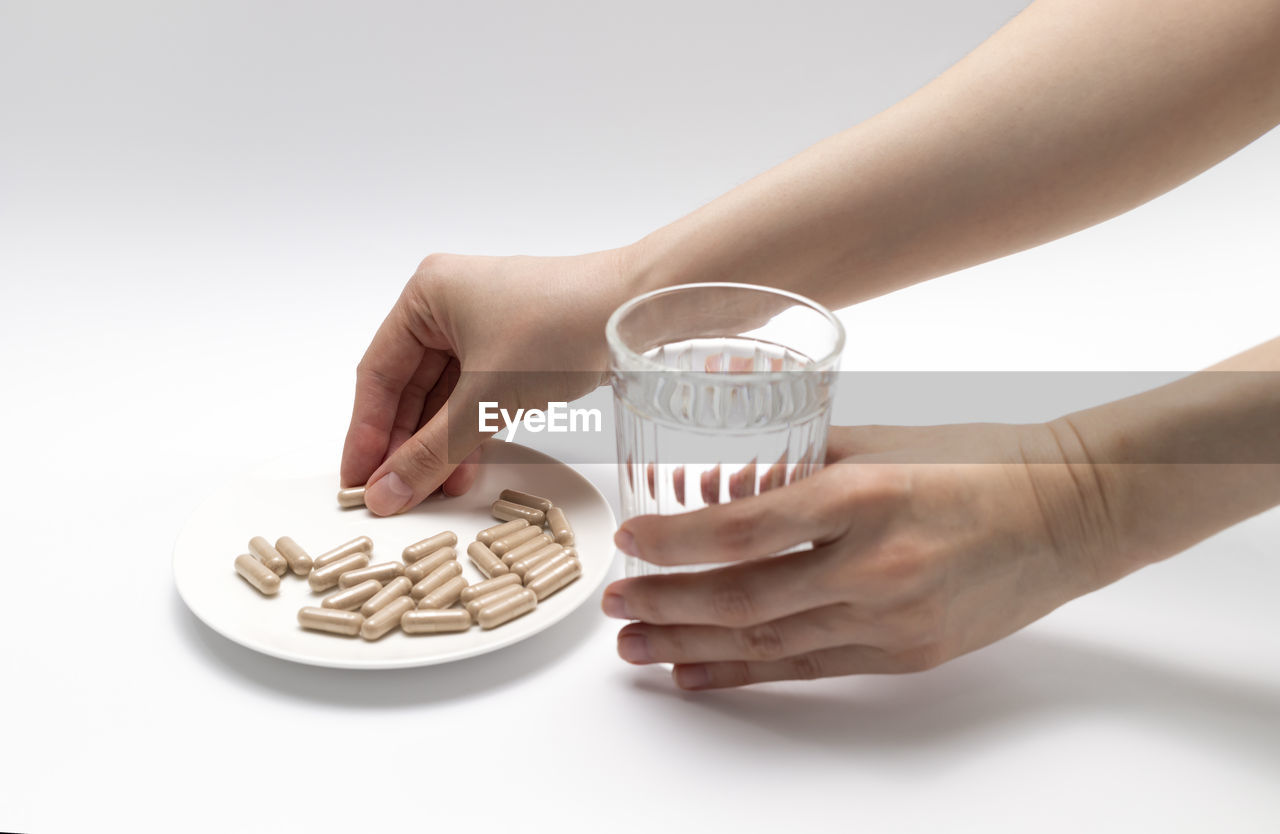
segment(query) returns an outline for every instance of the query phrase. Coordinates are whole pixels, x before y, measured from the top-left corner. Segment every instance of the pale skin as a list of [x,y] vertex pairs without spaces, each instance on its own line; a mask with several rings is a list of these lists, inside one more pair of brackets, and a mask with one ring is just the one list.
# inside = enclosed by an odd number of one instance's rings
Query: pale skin
[[[908,98],[625,248],[565,258],[430,256],[421,264],[359,364],[355,405],[341,465],[344,485],[369,483],[367,506],[384,516],[412,507],[438,488],[459,495],[475,480],[475,462],[457,462],[484,439],[470,418],[482,398],[528,408],[580,395],[605,377],[604,320],[618,304],[646,289],[694,281],[728,280],[782,286],[837,308],[1054,239],[1128,210],[1195,176],[1280,123],[1280,3],[1270,0],[1038,0],[962,61]],[[678,686],[710,688],[781,679],[926,669],[1006,636],[1058,607],[1280,502],[1280,389],[1269,374],[1202,373],[1155,391],[1041,424],[833,428],[827,469],[806,480],[761,495],[682,515],[630,518],[616,534],[620,549],[659,564],[726,562],[711,572],[622,580],[605,589],[604,611],[632,622],[619,632],[619,655],[633,663],[672,662]],[[568,387],[533,389],[468,371],[584,370]],[[1231,358],[1212,371],[1280,371],[1279,339]],[[980,450],[986,463],[947,463],[949,449]],[[768,554],[811,540],[814,549],[775,558]],[[491,321],[508,321],[503,339],[490,339]]]

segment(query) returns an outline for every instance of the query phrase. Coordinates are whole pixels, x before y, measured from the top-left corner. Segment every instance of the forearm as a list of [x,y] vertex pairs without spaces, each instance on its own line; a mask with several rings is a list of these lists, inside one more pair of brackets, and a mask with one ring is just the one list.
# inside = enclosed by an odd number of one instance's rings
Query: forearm
[[1280,339],[1276,339],[1170,385],[1075,414],[1056,422],[1060,434],[1069,436],[1090,463],[1094,477],[1081,480],[1098,488],[1101,509],[1115,533],[1120,562],[1115,566],[1117,576],[1174,554],[1235,523],[1280,503]]
[[1169,190],[1241,148],[1280,121],[1280,5],[1270,0],[1039,0],[959,63],[916,93],[878,116],[818,144],[633,246],[635,267],[649,288],[700,279],[762,283],[795,290],[837,307],[1042,243],[1114,216]]

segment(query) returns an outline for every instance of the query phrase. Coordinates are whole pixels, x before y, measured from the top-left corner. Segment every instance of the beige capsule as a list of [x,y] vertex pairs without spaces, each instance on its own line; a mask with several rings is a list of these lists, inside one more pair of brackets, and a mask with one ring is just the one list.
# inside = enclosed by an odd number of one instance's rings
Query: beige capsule
[[410,596],[400,596],[393,600],[380,610],[370,617],[364,619],[359,632],[362,637],[367,640],[377,640],[398,626],[404,613],[414,608],[414,602]]
[[237,556],[234,562],[234,566],[237,573],[256,589],[264,595],[275,595],[280,589],[280,577],[262,562],[252,554],[246,553]]
[[488,547],[499,557],[513,549],[543,535],[541,528],[530,526],[496,539]]
[[384,588],[380,581],[369,579],[323,599],[320,607],[347,610],[359,609],[365,602],[380,592]]
[[507,587],[521,585],[520,577],[512,573],[508,573],[470,585],[463,592],[460,597],[460,601],[464,604],[494,591]]
[[356,569],[342,574],[339,578],[339,586],[343,588],[351,587],[371,579],[376,580],[380,583],[388,582],[404,573],[404,565],[400,562],[390,561]]
[[491,513],[493,517],[505,521],[509,521],[517,519],[525,519],[530,525],[537,526],[542,525],[545,517],[543,511],[500,499],[491,504]]
[[464,602],[463,606],[473,618],[485,607],[506,598],[518,594],[524,587],[518,584],[512,586],[508,586]]
[[365,498],[366,486],[359,486],[357,487],[343,488],[338,491],[337,496],[338,505],[343,508],[351,508],[365,506]]
[[505,574],[510,570],[490,549],[482,543],[475,541],[468,545],[467,552],[471,560],[486,578],[491,578]]
[[461,576],[455,576],[419,600],[416,607],[423,609],[446,608],[454,604],[459,598],[461,593],[468,585],[467,580]]
[[323,568],[332,563],[358,552],[371,552],[373,544],[368,536],[360,536],[318,556],[313,559],[313,569]]
[[557,565],[554,569],[537,577],[526,586],[529,590],[533,591],[539,602],[580,578],[582,574],[582,566],[578,559],[571,557]]
[[519,592],[496,601],[480,609],[476,618],[482,629],[489,629],[498,626],[517,618],[534,610],[537,605],[536,594],[527,588],[522,588]]
[[431,554],[445,547],[451,547],[456,545],[458,540],[456,534],[452,531],[445,531],[419,541],[404,548],[403,555],[403,560],[406,564],[414,562]]
[[405,612],[401,619],[401,628],[407,634],[423,634],[464,631],[470,628],[473,619],[467,611],[459,609],[418,609]]
[[511,570],[521,577],[522,581],[531,569],[542,563],[558,556],[564,552],[564,547],[552,541],[547,545],[511,564]]
[[497,539],[521,529],[530,526],[528,521],[524,519],[517,519],[492,526],[481,531],[476,536],[476,540],[481,542],[487,545],[491,545]]
[[312,557],[290,537],[286,536],[278,539],[275,545],[276,550],[284,556],[292,572],[298,576],[305,576],[311,571],[313,564]]
[[300,608],[297,617],[300,626],[307,629],[348,636],[354,636],[358,634],[364,621],[363,617],[359,612],[311,606]]
[[502,561],[509,567],[516,561],[547,546],[553,539],[551,535],[545,532],[516,547],[510,549],[501,555]]
[[362,551],[357,551],[336,561],[331,562],[321,567],[314,567],[308,578],[309,585],[313,591],[320,592],[338,585],[340,576],[345,573],[368,566],[369,560],[369,553]]
[[365,601],[360,609],[361,614],[367,617],[372,615],[383,608],[396,598],[408,594],[412,584],[406,577],[400,576],[389,582],[376,593]]
[[443,564],[457,559],[457,553],[454,547],[444,547],[414,562],[406,567],[404,575],[416,584]]
[[543,497],[512,489],[505,489],[499,494],[499,499],[505,501],[539,510],[545,513],[554,506],[552,501]]
[[564,511],[558,507],[553,507],[546,515],[546,521],[557,542],[563,545],[573,545],[575,541],[574,532],[565,515]]
[[457,560],[449,560],[411,587],[410,594],[414,600],[419,600],[453,578],[462,575],[462,566]]
[[283,576],[288,570],[288,562],[282,554],[262,536],[254,536],[249,543],[249,551],[278,576]]
[[523,575],[522,580],[526,586],[536,581],[542,576],[554,570],[555,568],[574,557],[565,550],[558,554],[546,559],[530,568]]

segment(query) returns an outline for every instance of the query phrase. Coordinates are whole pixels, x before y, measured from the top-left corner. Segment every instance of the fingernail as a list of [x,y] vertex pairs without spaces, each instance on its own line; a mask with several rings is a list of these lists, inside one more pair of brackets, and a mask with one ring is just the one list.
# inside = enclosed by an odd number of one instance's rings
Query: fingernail
[[650,653],[647,637],[639,633],[627,633],[619,636],[617,643],[617,650],[621,658],[629,662],[638,664],[651,663],[653,659]]
[[365,505],[369,510],[377,515],[386,516],[394,514],[405,508],[413,496],[413,490],[396,472],[390,472],[367,488],[365,496]]
[[683,689],[698,689],[707,687],[710,683],[710,675],[705,665],[694,664],[692,665],[678,665],[673,668],[673,676],[677,686]]
[[615,534],[614,538],[616,547],[623,552],[630,556],[639,558],[639,555],[636,549],[633,535],[628,531],[624,529],[620,529]]
[[602,608],[605,614],[610,617],[622,619],[632,619],[628,614],[625,600],[621,595],[612,593],[606,593],[603,598],[602,604]]

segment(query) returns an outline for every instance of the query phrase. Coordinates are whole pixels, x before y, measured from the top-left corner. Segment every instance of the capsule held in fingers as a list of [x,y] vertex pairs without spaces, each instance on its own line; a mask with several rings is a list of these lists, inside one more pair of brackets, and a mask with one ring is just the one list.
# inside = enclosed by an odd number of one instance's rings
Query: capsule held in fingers
[[313,569],[318,569],[358,552],[371,552],[373,544],[368,536],[359,536],[314,558],[313,563]]
[[460,609],[418,609],[404,612],[401,619],[401,628],[407,634],[423,634],[465,631],[470,628],[473,619],[467,611]]
[[490,629],[508,622],[532,611],[536,608],[537,602],[535,593],[527,588],[523,588],[516,593],[481,608],[477,615],[477,621],[482,629]]
[[487,545],[491,545],[497,539],[521,529],[530,526],[528,521],[524,519],[517,519],[506,522],[484,529],[476,535],[476,540],[481,542]]
[[410,594],[415,600],[419,600],[454,577],[460,576],[462,572],[462,565],[457,560],[449,560],[411,587]]
[[551,530],[557,542],[563,545],[571,545],[575,543],[574,532],[565,515],[564,511],[559,507],[553,507],[546,515],[547,525]]
[[460,601],[466,603],[472,600],[503,588],[521,585],[520,577],[512,573],[508,573],[470,585],[461,594]]
[[403,553],[403,561],[407,564],[415,562],[445,547],[451,547],[456,545],[458,540],[456,534],[452,531],[444,531],[405,547]]
[[369,553],[362,551],[358,551],[318,568],[314,567],[307,580],[312,590],[318,592],[327,590],[337,585],[342,574],[367,566],[369,562]]
[[339,586],[343,588],[349,588],[371,579],[383,583],[388,582],[404,573],[404,566],[401,562],[389,561],[352,570],[342,574],[339,578]]
[[491,578],[505,574],[510,570],[490,549],[482,543],[476,541],[468,545],[467,552],[471,560],[486,578]]
[[280,583],[280,577],[266,565],[252,554],[246,553],[236,557],[234,564],[236,572],[258,591],[266,596],[274,595],[279,591]]
[[293,573],[298,576],[307,576],[313,567],[312,557],[290,537],[286,536],[278,539],[275,545],[276,549],[286,560]]
[[528,542],[544,534],[539,527],[529,526],[495,539],[492,544],[488,545],[495,555],[501,557],[511,550]]
[[574,558],[567,550],[563,550],[559,553],[554,555],[550,558],[542,561],[526,570],[522,579],[526,586],[534,582],[544,575],[552,571],[562,564]]
[[417,583],[442,565],[457,558],[457,553],[454,547],[444,547],[414,562],[406,567],[404,573],[412,582]]
[[468,585],[467,580],[461,576],[455,576],[419,600],[417,606],[421,609],[447,608],[457,601],[461,593]]
[[254,536],[249,543],[249,551],[278,576],[282,576],[288,571],[288,563],[284,556],[278,552],[276,548],[262,536]]
[[360,613],[367,617],[376,613],[396,598],[408,594],[412,584],[405,576],[399,576],[388,583],[361,605]]
[[354,610],[360,608],[362,604],[380,592],[384,586],[376,580],[370,579],[327,597],[322,600],[320,607],[345,610]]
[[500,555],[503,562],[510,567],[514,562],[543,548],[554,541],[550,534],[544,532],[516,547],[510,549]]
[[365,498],[366,486],[359,486],[357,487],[343,488],[338,491],[337,496],[337,500],[340,507],[345,508],[351,508],[365,506]]
[[505,501],[539,510],[545,513],[554,506],[552,501],[546,498],[517,490],[505,489],[499,494],[499,499]]
[[410,596],[400,596],[393,600],[380,610],[370,617],[364,619],[359,632],[362,637],[367,640],[377,640],[398,626],[404,613],[414,608],[414,602]]
[[538,550],[514,562],[510,566],[512,571],[521,577],[522,582],[529,571],[538,565],[563,553],[565,549],[558,543],[552,542]]
[[[523,590],[523,586],[518,584],[501,588],[463,603],[463,608],[468,611],[473,618],[477,617],[480,610],[490,605],[517,594]],[[507,574],[513,577],[514,574]]]
[[553,569],[537,577],[526,586],[529,590],[533,591],[539,602],[580,578],[582,574],[581,562],[577,559],[572,557],[560,563]]
[[308,606],[300,609],[297,616],[300,626],[307,629],[348,636],[354,636],[358,634],[364,619],[362,615],[357,612],[338,609]]
[[525,519],[530,525],[539,526],[543,523],[545,516],[543,511],[500,499],[491,504],[491,513],[493,517],[505,521],[509,521],[517,519]]

